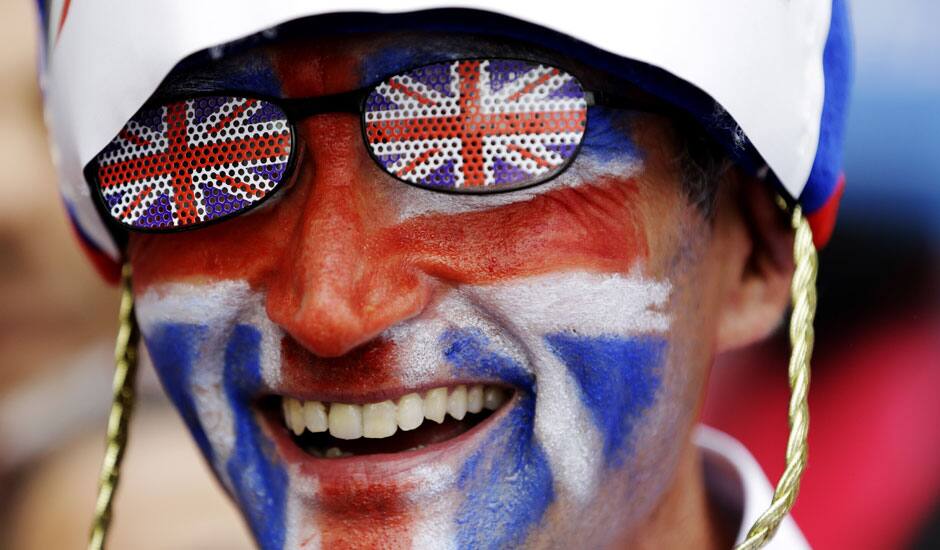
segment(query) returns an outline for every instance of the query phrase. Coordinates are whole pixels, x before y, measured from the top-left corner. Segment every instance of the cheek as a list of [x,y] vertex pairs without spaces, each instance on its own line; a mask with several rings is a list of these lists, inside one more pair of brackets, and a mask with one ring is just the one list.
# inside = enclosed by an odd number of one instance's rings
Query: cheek
[[277,231],[278,227],[289,227],[293,224],[292,208],[280,208],[281,204],[289,204],[291,190],[282,190],[287,196],[278,197],[279,203],[264,205],[250,214],[218,224],[188,232],[160,235],[131,234],[128,245],[128,256],[134,270],[134,291],[140,293],[155,285],[165,282],[186,282],[199,285],[229,279],[243,280],[254,286],[275,269],[275,261],[282,253],[287,244],[287,236]]
[[266,451],[268,440],[257,422],[250,398],[276,375],[279,331],[257,314],[260,298],[242,283],[224,282],[213,285],[167,284],[148,291],[137,297],[137,313],[143,337],[161,382],[207,460],[226,489],[240,504],[255,534],[272,546],[284,537],[285,509],[288,473],[276,458]]
[[460,283],[486,284],[519,277],[571,270],[598,272],[626,272],[638,261],[646,258],[648,251],[644,234],[634,209],[639,196],[636,181],[606,177],[595,180],[592,185],[559,188],[522,203],[511,204],[490,210],[449,215],[439,214],[424,216],[405,222],[394,231],[382,236],[387,240],[381,246],[385,251],[399,248],[416,261],[428,273]]
[[684,244],[671,258],[670,276],[675,282],[676,291],[671,306],[673,320],[671,333],[674,344],[670,359],[674,372],[670,373],[670,385],[676,389],[672,399],[682,407],[681,414],[689,420],[696,416],[704,396],[708,374],[716,356],[716,341],[720,291],[713,263],[707,260],[704,249],[707,245],[709,230],[708,224],[699,218],[690,221],[680,238]]

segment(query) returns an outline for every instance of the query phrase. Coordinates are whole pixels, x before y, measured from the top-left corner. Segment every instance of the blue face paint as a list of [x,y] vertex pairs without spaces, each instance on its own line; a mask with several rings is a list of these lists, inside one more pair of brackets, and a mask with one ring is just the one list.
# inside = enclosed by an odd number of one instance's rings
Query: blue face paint
[[[260,354],[261,333],[256,328],[246,325],[236,325],[226,345],[224,360],[223,389],[233,418],[235,439],[231,455],[225,465],[225,470],[236,498],[260,546],[265,549],[282,549],[285,538],[285,497],[288,479],[282,465],[275,460],[275,451],[261,430],[250,400],[261,383]],[[199,418],[193,396],[192,371],[199,358],[197,350],[208,332],[208,327],[189,324],[166,323],[157,325],[146,338],[147,346],[158,374],[167,394],[176,406],[210,464],[214,464],[214,454]]]
[[522,390],[518,402],[474,454],[466,462],[458,475],[458,488],[467,495],[456,514],[457,546],[461,548],[500,548],[515,547],[524,543],[531,529],[537,525],[554,498],[553,479],[545,453],[534,434],[534,410],[533,377],[513,359],[490,349],[486,337],[477,329],[448,330],[440,339],[445,358],[452,364],[458,375],[494,378],[514,385]]
[[193,396],[191,382],[192,368],[197,359],[198,344],[203,340],[208,327],[189,324],[168,323],[159,325],[146,337],[147,349],[166,393],[179,412],[203,454],[211,464],[214,459],[214,454],[198,415]]
[[630,135],[631,113],[621,110],[596,106],[588,109],[588,120],[581,148],[580,155],[586,155],[601,161],[615,161],[627,159],[642,160],[642,153],[632,139]]
[[246,51],[249,45],[257,40],[247,40],[215,50],[215,54],[222,57],[215,57],[211,49],[194,54],[177,64],[158,89],[154,96],[175,99],[180,97],[203,93],[212,93],[236,95],[240,92],[273,97],[281,96],[282,91],[281,80],[267,56],[262,52]]
[[534,388],[534,377],[513,359],[489,349],[489,342],[486,336],[478,329],[470,328],[468,329],[453,329],[444,332],[439,339],[446,360],[452,365],[458,375],[499,380],[532,393]]
[[374,84],[394,74],[411,69],[423,64],[421,60],[426,58],[418,56],[419,52],[413,49],[396,46],[382,49],[366,56],[361,60],[360,71],[360,86],[366,86]]
[[224,389],[233,413],[236,441],[232,454],[226,466],[235,494],[259,544],[266,549],[273,550],[283,548],[285,535],[285,497],[287,486],[287,475],[281,464],[274,460],[276,454],[270,442],[262,433],[254,413],[247,405],[254,392],[261,384],[260,353],[261,333],[256,328],[246,325],[236,325],[225,352]]
[[266,57],[254,56],[249,55],[247,59],[239,59],[224,71],[220,77],[222,85],[232,90],[249,90],[259,94],[274,96],[281,95],[281,83],[279,77]]
[[661,383],[661,368],[667,346],[665,338],[648,336],[631,338],[609,337],[584,337],[560,333],[546,336],[548,347],[566,366],[580,386],[580,397],[587,409],[591,411],[595,423],[604,439],[604,454],[607,465],[616,467],[623,463],[625,445],[628,441],[635,423],[654,402]]
[[[534,398],[530,395],[522,397],[520,401],[501,422],[499,426],[465,464],[458,476],[458,488],[466,493],[466,498],[456,513],[457,546],[461,548],[489,548],[496,549],[517,547],[524,543],[531,529],[537,526],[548,507],[554,500],[553,479],[545,453],[533,435]],[[501,453],[493,452],[501,448]]]

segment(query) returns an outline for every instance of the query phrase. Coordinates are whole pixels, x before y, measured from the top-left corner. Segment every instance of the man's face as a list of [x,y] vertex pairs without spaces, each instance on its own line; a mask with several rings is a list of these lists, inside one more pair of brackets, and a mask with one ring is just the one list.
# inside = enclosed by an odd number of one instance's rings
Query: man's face
[[[444,194],[408,186],[383,172],[367,152],[358,115],[342,113],[322,114],[295,121],[298,157],[284,190],[251,213],[205,228],[169,235],[132,234],[129,243],[141,329],[157,372],[220,481],[240,506],[261,547],[416,546],[422,547],[595,546],[621,537],[646,520],[671,485],[679,458],[685,453],[713,348],[713,266],[704,260],[710,226],[685,195],[675,163],[678,150],[665,118],[592,106],[582,149],[568,171],[545,184],[512,193],[473,196]],[[523,57],[561,64],[543,52],[460,36],[393,34],[282,42],[242,55],[236,63],[253,74],[238,85],[276,90],[285,97],[319,96],[357,89],[396,72],[447,59],[488,56]],[[595,70],[569,62],[564,66],[592,90],[610,81]],[[318,423],[317,411],[326,412],[330,432],[294,434],[296,422]],[[386,437],[355,437],[364,425],[367,434],[396,433]]]

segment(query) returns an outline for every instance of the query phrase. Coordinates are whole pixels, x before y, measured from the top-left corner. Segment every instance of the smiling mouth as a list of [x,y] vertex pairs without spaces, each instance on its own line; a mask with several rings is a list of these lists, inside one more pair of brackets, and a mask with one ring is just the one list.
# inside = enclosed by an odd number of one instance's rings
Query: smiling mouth
[[475,384],[433,388],[421,393],[409,393],[393,400],[362,404],[314,401],[304,401],[285,396],[280,397],[283,421],[294,442],[308,454],[318,458],[340,458],[353,456],[414,451],[455,438],[483,422],[510,400],[513,391],[502,386]]

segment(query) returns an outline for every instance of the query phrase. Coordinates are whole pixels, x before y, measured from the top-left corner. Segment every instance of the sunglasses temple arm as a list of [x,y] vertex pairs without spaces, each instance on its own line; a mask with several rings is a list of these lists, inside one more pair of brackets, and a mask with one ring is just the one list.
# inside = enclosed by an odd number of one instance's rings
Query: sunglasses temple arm
[[279,103],[289,117],[294,120],[303,119],[314,115],[328,113],[345,112],[357,114],[361,112],[364,98],[367,92],[364,88],[342,93],[309,98],[289,98],[280,100]]

